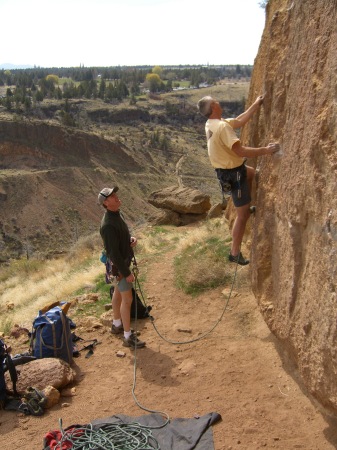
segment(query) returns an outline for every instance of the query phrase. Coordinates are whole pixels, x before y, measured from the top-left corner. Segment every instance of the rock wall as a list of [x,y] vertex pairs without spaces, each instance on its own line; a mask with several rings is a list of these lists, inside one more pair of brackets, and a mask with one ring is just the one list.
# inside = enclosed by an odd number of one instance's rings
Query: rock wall
[[336,180],[337,158],[336,148],[337,134],[336,126],[337,116],[336,104],[337,98],[337,0],[270,0],[266,10],[266,23],[255,64],[248,102],[250,105],[259,93],[265,93],[265,103],[259,114],[246,127],[242,135],[243,143],[254,146],[264,145],[273,140],[281,142],[283,155],[259,158],[257,165],[260,170],[259,184],[255,194],[257,212],[252,224],[251,272],[254,292],[269,328],[282,342],[284,347],[295,363],[308,390],[320,403],[331,411],[337,412],[337,227],[337,209]]

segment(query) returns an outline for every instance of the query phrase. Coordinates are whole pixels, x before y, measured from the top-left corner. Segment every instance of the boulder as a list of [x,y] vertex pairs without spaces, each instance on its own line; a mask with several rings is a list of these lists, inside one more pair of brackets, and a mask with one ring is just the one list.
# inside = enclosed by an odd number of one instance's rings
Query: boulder
[[185,187],[175,186],[171,186],[158,191],[152,192],[148,200],[149,203],[154,206],[161,209],[170,210],[180,214],[205,214],[211,208],[210,197],[198,190]]
[[212,206],[207,215],[207,217],[208,219],[217,218],[222,216],[223,212],[226,208],[226,204],[220,203],[217,204]]
[[[47,386],[51,386],[57,389],[62,388],[75,380],[75,371],[71,368],[69,364],[62,360],[57,358],[41,358],[16,367],[18,373],[17,392],[22,393],[29,387],[33,387],[39,390],[44,390]],[[8,371],[5,375],[6,379],[6,386],[10,389],[12,385]]]
[[163,209],[159,210],[159,208],[150,218],[149,216],[148,222],[152,225],[168,225],[179,226],[181,223],[179,214],[173,211],[167,209]]

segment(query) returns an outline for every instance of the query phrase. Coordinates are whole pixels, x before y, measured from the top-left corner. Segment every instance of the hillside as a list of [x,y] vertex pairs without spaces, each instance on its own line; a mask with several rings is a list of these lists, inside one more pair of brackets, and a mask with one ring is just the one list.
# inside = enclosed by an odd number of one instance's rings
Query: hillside
[[96,203],[97,194],[103,186],[119,185],[126,217],[134,224],[147,222],[155,210],[147,201],[148,195],[155,190],[182,182],[186,186],[195,187],[210,195],[216,203],[220,200],[218,185],[205,151],[204,120],[197,112],[196,103],[203,96],[213,93],[222,99],[229,115],[239,114],[243,108],[242,99],[247,95],[249,84],[245,83],[225,83],[208,88],[174,92],[157,96],[153,99],[143,98],[133,105],[128,101],[112,104],[105,103],[99,100],[72,100],[68,102],[68,110],[75,123],[75,127],[63,126],[61,118],[65,102],[53,100],[46,101],[28,115],[19,115],[0,109],[0,198],[2,214],[0,225],[0,260],[5,261],[9,258],[23,255],[34,256],[50,256],[62,253],[80,237],[97,231],[102,212]]

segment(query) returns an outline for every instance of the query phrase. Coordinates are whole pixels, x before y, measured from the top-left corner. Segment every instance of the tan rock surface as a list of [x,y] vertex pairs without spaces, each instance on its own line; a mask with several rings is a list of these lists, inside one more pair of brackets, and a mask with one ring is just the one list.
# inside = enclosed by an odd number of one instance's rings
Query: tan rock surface
[[255,196],[257,211],[252,226],[252,265],[253,289],[269,327],[279,339],[296,364],[308,390],[325,406],[337,412],[337,299],[336,295],[337,213],[336,179],[337,159],[336,149],[337,135],[336,85],[337,77],[337,6],[335,1],[317,0],[298,1],[272,0],[267,8],[266,25],[254,67],[249,103],[253,101],[258,94],[265,93],[265,101],[260,113],[246,128],[242,136],[243,142],[256,146],[265,145],[272,140],[281,142],[283,156],[261,157],[257,163],[260,173],[259,186]]

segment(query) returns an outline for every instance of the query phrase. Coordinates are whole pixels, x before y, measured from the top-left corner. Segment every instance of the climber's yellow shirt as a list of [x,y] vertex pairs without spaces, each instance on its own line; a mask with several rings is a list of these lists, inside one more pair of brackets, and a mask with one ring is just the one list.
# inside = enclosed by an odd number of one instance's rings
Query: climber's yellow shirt
[[232,145],[240,140],[231,125],[235,119],[208,119],[205,126],[207,140],[208,152],[211,164],[215,168],[229,169],[238,167],[242,165],[244,161],[244,158],[240,157],[232,150]]

